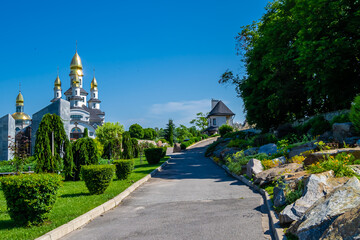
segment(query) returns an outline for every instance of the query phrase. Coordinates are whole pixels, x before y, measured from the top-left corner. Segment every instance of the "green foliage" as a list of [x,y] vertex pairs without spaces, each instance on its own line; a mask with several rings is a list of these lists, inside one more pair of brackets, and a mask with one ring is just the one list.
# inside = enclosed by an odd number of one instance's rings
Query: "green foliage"
[[103,194],[110,184],[114,175],[115,167],[114,165],[83,165],[85,166],[81,166],[81,174],[86,186],[91,194]]
[[[45,114],[42,119],[40,123],[39,127],[36,133],[35,147],[35,151],[34,156],[37,160],[36,169],[34,170],[38,173],[46,172],[51,173],[55,173],[60,171],[64,168],[63,164],[72,165],[72,160],[71,153],[66,145],[68,144],[68,139],[61,119],[58,115],[54,114]],[[60,155],[64,154],[68,157],[64,163],[60,156]],[[54,156],[52,153],[52,139],[54,139]],[[69,169],[69,167],[65,165],[65,170]]]
[[201,137],[193,137],[187,141],[183,142],[180,146],[182,150],[183,148],[183,150],[197,142],[201,141]]
[[312,164],[306,168],[310,173],[314,174],[315,173],[319,173],[328,171],[333,170],[334,172],[335,177],[350,177],[355,175],[354,171],[347,165],[349,165],[353,164],[355,160],[355,157],[351,154],[345,153],[341,153],[335,156],[328,156],[323,160],[313,164]]
[[123,135],[123,147],[122,158],[125,159],[132,159],[134,157],[133,152],[134,152],[133,148],[133,144],[131,140],[130,134],[129,132],[125,132]]
[[219,127],[219,132],[222,138],[225,134],[233,132],[233,127],[230,126],[226,124],[223,125]]
[[261,134],[255,135],[255,136],[251,138],[252,143],[251,145],[258,147],[269,143],[273,143],[277,142],[277,139],[274,134],[270,133],[265,133],[267,134]]
[[6,200],[8,211],[10,216],[17,224],[30,226],[31,225],[38,225],[44,222],[48,217],[50,212],[53,207],[56,200],[56,195],[61,183],[61,176],[53,174],[28,174],[24,175],[20,175],[0,178],[1,184]]
[[249,124],[255,124],[259,129],[267,130],[278,125],[315,114],[348,108],[354,96],[360,92],[359,55],[360,45],[358,41],[360,35],[358,28],[360,2],[344,0],[334,1],[304,0],[276,0],[268,4],[265,13],[259,21],[244,27],[237,37],[238,45],[238,54],[243,56],[246,72],[243,76],[236,76],[230,71],[225,72],[219,82],[224,83],[234,83],[239,96],[243,99]]
[[322,116],[319,116],[315,117],[308,121],[311,126],[311,133],[313,136],[317,136],[322,134],[327,131],[331,129],[331,125],[330,125],[329,121],[328,121]]
[[133,157],[135,158],[139,157],[140,152],[140,148],[138,142],[138,140],[134,138],[131,138],[132,147],[133,151]]
[[103,157],[108,159],[115,158],[119,158],[121,152],[122,146],[122,135],[124,132],[124,127],[120,124],[118,122],[114,123],[107,122],[100,126],[98,127],[95,132],[96,133],[96,137],[103,147]]
[[99,159],[98,157],[97,148],[95,143],[93,139],[89,138],[80,138],[73,143],[73,156],[75,167],[74,165],[73,171],[71,174],[67,174],[66,176],[66,180],[73,180],[75,181],[80,180],[80,174],[81,166],[86,165],[97,164]]
[[283,140],[278,141],[276,145],[277,145],[279,155],[281,156],[285,156],[287,159],[289,152],[289,141],[287,139],[283,139]]
[[240,151],[236,153],[231,155],[227,155],[225,158],[225,162],[231,172],[233,172],[239,175],[241,173],[242,167],[242,166],[247,164],[249,160],[253,159],[254,158],[260,160],[264,160],[269,158],[269,156],[268,155],[264,153],[246,156],[245,156],[243,151]]
[[134,161],[132,160],[115,160],[113,163],[115,164],[116,170],[116,175],[118,179],[122,180],[127,179],[129,175],[130,175],[134,168]]
[[207,118],[205,117],[209,114],[207,113],[205,114],[201,112],[200,112],[196,114],[196,118],[191,120],[190,123],[191,124],[195,125],[200,131],[201,131],[205,130],[208,124]]
[[177,127],[175,131],[176,132],[177,140],[180,142],[184,141],[185,139],[189,139],[193,137],[194,137],[194,136],[186,126],[182,125],[179,126],[181,127]]
[[214,142],[207,146],[209,147],[206,148],[205,155],[206,157],[210,157],[213,153],[218,145],[223,141],[220,140],[218,140]]
[[142,127],[138,124],[134,124],[130,126],[129,129],[130,136],[133,138],[142,139],[144,136],[144,131]]
[[97,148],[98,156],[99,158],[103,156],[104,151],[104,147],[98,139],[97,137],[94,139],[93,139]]
[[330,123],[331,127],[334,123],[343,123],[350,122],[350,120],[349,113],[343,113],[345,114],[341,114],[334,116]]
[[85,127],[83,137],[88,137],[89,136],[88,131],[87,127],[86,129]]
[[297,199],[301,198],[303,193],[304,183],[303,181],[299,181],[298,186],[297,184],[297,189],[291,190],[287,190],[286,193],[285,197],[286,201],[286,205],[288,205],[294,203]]
[[151,128],[148,128],[144,129],[144,136],[143,138],[148,140],[152,140],[156,138],[157,134],[155,130]]
[[172,145],[173,147],[174,140],[174,136],[175,126],[172,119],[169,119],[169,121],[167,125],[167,128],[165,130],[165,138],[171,147]]
[[149,148],[144,150],[147,162],[150,164],[155,164],[159,163],[163,155],[163,148]]
[[358,133],[359,131],[360,133],[360,95],[359,95],[357,96],[356,96],[351,106],[349,117],[354,126]]
[[249,145],[250,147],[250,144],[248,140],[242,139],[238,139],[237,138],[230,140],[230,141],[227,146],[228,147],[235,147],[244,149],[248,147]]

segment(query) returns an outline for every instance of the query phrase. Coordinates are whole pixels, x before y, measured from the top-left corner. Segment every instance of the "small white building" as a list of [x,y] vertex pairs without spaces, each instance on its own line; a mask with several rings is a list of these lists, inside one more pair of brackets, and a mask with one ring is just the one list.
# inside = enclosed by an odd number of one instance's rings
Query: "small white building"
[[233,126],[233,119],[235,115],[221,100],[217,100],[213,99],[211,101],[211,110],[207,117],[208,121],[208,128],[203,131],[206,132],[210,135],[218,133],[218,131],[219,127],[225,124],[232,126]]

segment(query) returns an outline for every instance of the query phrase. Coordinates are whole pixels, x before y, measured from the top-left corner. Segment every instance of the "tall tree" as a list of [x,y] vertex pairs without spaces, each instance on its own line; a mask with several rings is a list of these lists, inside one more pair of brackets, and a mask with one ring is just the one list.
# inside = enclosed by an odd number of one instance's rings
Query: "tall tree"
[[129,132],[125,132],[123,135],[123,147],[122,158],[125,159],[132,159],[134,157],[133,152],[133,143],[131,139],[130,133]]
[[201,131],[205,130],[208,125],[208,121],[206,117],[209,114],[207,113],[205,114],[201,112],[200,112],[196,114],[196,118],[191,120],[190,123],[191,124],[195,125],[200,131]]
[[173,146],[174,140],[174,134],[175,128],[175,124],[174,124],[172,119],[169,119],[167,126],[167,128],[165,130],[165,139],[169,142],[170,146]]
[[131,137],[133,138],[142,139],[144,136],[144,131],[142,127],[138,124],[132,124],[129,128],[129,132]]
[[124,129],[123,125],[119,124],[118,122],[114,123],[106,122],[108,123],[105,123],[101,126],[97,128],[95,132],[98,140],[102,145],[104,147],[103,152],[104,157],[108,159],[112,158],[116,159],[120,157],[122,146],[122,134],[124,133]]

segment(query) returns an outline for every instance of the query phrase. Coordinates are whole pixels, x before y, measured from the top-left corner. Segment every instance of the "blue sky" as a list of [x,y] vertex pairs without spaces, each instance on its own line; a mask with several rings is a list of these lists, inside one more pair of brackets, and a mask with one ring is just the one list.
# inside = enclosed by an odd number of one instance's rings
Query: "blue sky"
[[236,115],[235,121],[242,122],[244,118],[242,101],[237,97],[233,86],[223,86],[218,84],[218,79],[227,68],[244,75],[240,57],[236,55],[234,38],[240,30],[241,26],[249,24],[260,18],[268,1],[262,0],[183,1],[1,1],[0,6],[0,90],[0,116],[15,112],[15,103],[20,81],[25,101],[25,112],[31,115],[47,105],[53,97],[53,86],[58,66],[63,92],[69,88],[69,65],[75,50],[75,42],[78,41],[78,51],[84,67],[84,89],[89,91],[94,67],[99,87],[99,97],[102,101],[101,107],[106,113],[106,121],[119,122],[127,128],[135,122],[145,127],[164,127],[170,117],[176,125],[183,124],[190,126],[189,122],[197,112],[209,112],[211,98],[222,99]]

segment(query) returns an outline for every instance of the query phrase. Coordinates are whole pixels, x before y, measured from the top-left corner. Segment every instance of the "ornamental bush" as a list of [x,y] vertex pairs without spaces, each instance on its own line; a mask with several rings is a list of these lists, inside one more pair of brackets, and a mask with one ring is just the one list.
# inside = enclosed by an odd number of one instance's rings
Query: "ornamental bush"
[[103,194],[110,184],[114,175],[115,167],[114,165],[85,165],[81,167],[81,171],[82,177],[85,182],[85,184],[91,194]]
[[163,148],[149,148],[144,150],[147,162],[150,164],[155,164],[159,163],[163,155]]
[[81,166],[84,165],[89,165],[98,163],[98,156],[97,147],[93,139],[91,138],[80,138],[74,142],[72,149],[73,149],[73,159],[75,167],[74,167],[72,175],[67,175],[66,178],[68,180],[76,180],[74,181],[80,180],[80,174]]
[[123,135],[123,147],[122,158],[125,159],[132,159],[134,157],[133,154],[133,147],[131,139],[130,134],[129,132],[125,132]]
[[134,168],[134,161],[132,160],[115,160],[113,163],[115,164],[116,170],[116,175],[118,179],[122,180],[127,179],[129,175],[130,175]]
[[225,124],[219,127],[219,132],[222,138],[226,133],[234,132],[233,131],[233,127],[232,127],[228,125]]
[[144,136],[144,131],[142,127],[138,124],[134,124],[130,126],[129,129],[130,136],[133,138],[142,139]]
[[24,175],[19,175],[0,178],[1,185],[5,196],[8,211],[10,216],[17,224],[29,226],[32,225],[39,225],[46,220],[56,200],[56,195],[58,190],[61,185],[61,176],[56,174],[28,174]]

